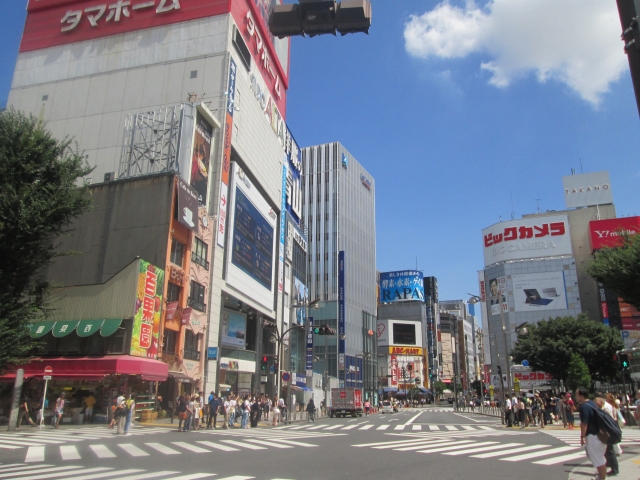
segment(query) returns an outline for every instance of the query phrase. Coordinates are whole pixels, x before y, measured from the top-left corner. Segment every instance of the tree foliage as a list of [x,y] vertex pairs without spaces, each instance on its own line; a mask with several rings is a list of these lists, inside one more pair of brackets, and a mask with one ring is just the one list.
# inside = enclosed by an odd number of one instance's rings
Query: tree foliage
[[437,394],[439,395],[443,394],[444,390],[448,387],[447,386],[444,382],[440,381],[436,381],[434,384],[434,389],[435,389]]
[[575,392],[580,386],[591,390],[592,379],[588,367],[582,358],[578,354],[573,354],[568,365],[567,374],[567,384],[571,390]]
[[56,255],[56,237],[64,234],[72,219],[90,208],[91,201],[87,186],[78,186],[78,181],[92,170],[86,166],[83,156],[71,147],[71,140],[58,141],[32,116],[11,109],[0,113],[0,286],[0,373],[10,363],[21,363],[29,359],[37,343],[29,336],[27,326],[46,317],[46,295],[48,287],[44,272],[51,259]]
[[511,354],[515,362],[519,363],[526,358],[534,370],[548,373],[558,380],[568,380],[569,366],[573,355],[577,355],[583,359],[592,378],[597,381],[609,381],[614,379],[618,373],[616,363],[613,358],[617,350],[623,349],[623,345],[619,331],[592,320],[582,313],[577,317],[558,317],[554,319],[544,320],[534,325],[527,325],[528,333],[520,336]]
[[640,309],[640,235],[630,235],[626,233],[620,232],[621,246],[614,248],[604,248],[596,252],[595,258],[587,268],[587,272],[599,282],[614,290],[622,299]]

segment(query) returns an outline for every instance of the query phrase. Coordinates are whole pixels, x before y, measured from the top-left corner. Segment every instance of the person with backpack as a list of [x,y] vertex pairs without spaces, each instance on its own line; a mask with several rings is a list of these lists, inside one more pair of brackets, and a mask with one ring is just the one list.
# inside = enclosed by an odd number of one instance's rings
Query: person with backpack
[[[580,436],[581,446],[585,446],[585,450],[588,458],[596,469],[598,476],[593,480],[605,480],[607,475],[605,453],[608,445],[599,438],[599,433],[601,429],[601,422],[598,413],[601,410],[594,401],[589,400],[588,391],[584,388],[578,388],[575,393],[575,398],[579,405],[579,412],[581,424],[581,438]],[[608,414],[603,412],[604,416]]]
[[186,395],[182,395],[178,397],[177,402],[176,412],[179,420],[178,428],[178,432],[186,431],[188,415],[187,408],[187,402]]

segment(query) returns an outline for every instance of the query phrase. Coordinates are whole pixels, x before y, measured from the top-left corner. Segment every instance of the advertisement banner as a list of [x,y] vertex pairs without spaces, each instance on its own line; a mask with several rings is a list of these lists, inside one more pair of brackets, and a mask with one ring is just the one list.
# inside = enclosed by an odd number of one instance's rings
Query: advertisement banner
[[640,216],[600,220],[590,221],[589,226],[590,238],[592,251],[607,247],[614,248],[622,245],[622,240],[620,234],[624,232],[629,235],[634,235],[640,232]]
[[284,274],[284,257],[285,241],[286,219],[285,211],[286,209],[286,190],[287,176],[286,155],[285,157],[285,163],[283,166],[282,176],[281,193],[280,227],[279,238],[279,261],[278,290],[281,294],[283,292]]
[[506,276],[502,276],[495,278],[489,280],[489,304],[491,315],[499,315],[501,307],[503,312],[508,312],[508,305],[506,297]]
[[397,271],[380,273],[380,303],[388,303],[419,300],[424,302],[425,298],[423,275],[423,271],[407,270],[403,271]]
[[236,79],[236,65],[232,57],[230,59],[228,84],[223,143],[223,153],[222,166],[218,220],[217,242],[219,246],[224,248],[225,242],[227,211],[227,203],[229,188],[229,182],[231,163],[231,149],[233,126],[233,115],[235,107]]
[[485,266],[510,260],[529,259],[534,258],[572,254],[568,218],[566,214],[541,218],[527,218],[497,223],[483,230],[484,260]]
[[246,343],[246,315],[235,312],[225,311],[224,310],[221,325],[221,343],[222,345],[244,350]]
[[345,315],[345,253],[342,249],[338,254],[338,335],[339,371],[339,378],[342,383],[344,380],[344,356],[346,351],[345,336],[346,332]]
[[391,371],[390,386],[397,386],[398,384],[398,364],[397,359],[394,355],[390,355],[390,369]]
[[197,193],[198,203],[201,205],[207,205],[207,193],[212,141],[213,127],[207,122],[202,114],[197,113],[196,118],[191,170],[190,184]]
[[165,313],[165,318],[167,321],[172,320],[174,319],[174,315],[175,315],[178,304],[177,300],[174,302],[169,302],[166,304]]
[[621,331],[622,341],[623,339],[624,348],[627,349],[640,347],[640,329],[636,330],[630,330],[624,329]]
[[391,346],[387,348],[389,349],[389,354],[395,355],[406,356],[423,356],[423,348],[419,347],[407,347]]
[[613,203],[612,191],[610,185],[610,180],[608,171],[601,171],[584,174],[563,176],[563,182],[565,202],[567,208],[576,208],[595,205],[609,204]]
[[178,221],[192,231],[197,234],[199,221],[198,218],[198,193],[185,181],[182,178],[178,177],[178,192],[177,196],[178,204]]
[[46,48],[135,31],[228,13],[228,2],[213,2],[209,0],[152,0],[135,2],[130,0],[112,2],[91,0],[29,0],[27,8],[27,17],[20,47],[20,52]]
[[620,315],[623,318],[631,318],[640,319],[640,311],[635,307],[630,304],[625,302],[620,298],[618,298]]
[[306,376],[311,377],[313,374],[313,360],[314,352],[313,339],[314,335],[312,331],[313,321],[313,317],[309,317],[309,325],[307,333],[306,348]]
[[384,347],[389,345],[389,337],[388,324],[388,320],[377,320],[377,331],[378,347]]
[[517,275],[512,275],[512,280],[515,308],[515,312],[527,312],[543,310],[562,310],[568,308],[565,286],[564,271],[552,272]]
[[[190,262],[189,275],[190,280],[193,280],[204,287],[206,304],[206,297],[209,293],[210,279],[210,266],[212,250],[211,246],[213,239],[213,226],[210,222],[206,207],[202,204],[198,210],[199,229],[198,236],[192,236],[191,251],[191,255],[192,261]],[[197,334],[204,331],[206,327],[208,316],[206,312],[201,312],[194,309],[191,314],[190,322],[193,333]]]
[[135,309],[133,321],[130,355],[156,359],[158,350],[158,341],[162,308],[164,277],[164,270],[140,259]]

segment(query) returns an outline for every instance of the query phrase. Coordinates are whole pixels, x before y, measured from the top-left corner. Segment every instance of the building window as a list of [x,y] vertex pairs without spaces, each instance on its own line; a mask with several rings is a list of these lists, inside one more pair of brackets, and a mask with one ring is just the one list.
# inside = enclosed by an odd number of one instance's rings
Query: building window
[[200,344],[200,335],[196,335],[190,330],[185,330],[185,336],[183,354],[183,358],[188,360],[192,360],[199,361],[200,359],[199,342]]
[[194,248],[192,252],[192,261],[197,264],[204,268],[205,270],[209,270],[209,262],[206,260],[208,255],[208,245],[197,237],[195,237]]
[[187,302],[189,306],[201,312],[206,312],[205,295],[205,286],[193,280],[192,279],[190,287],[190,294]]
[[170,258],[170,262],[181,267],[181,269],[183,265],[184,249],[184,245],[178,242],[174,239],[172,239]]
[[288,308],[289,306],[289,294],[285,292],[284,295],[284,308]]
[[289,264],[285,264],[285,276],[286,278],[290,278],[290,266]]
[[162,353],[171,354],[175,354],[178,337],[178,332],[171,330],[164,330],[164,339],[162,347]]
[[168,283],[167,294],[167,302],[179,302],[181,294],[182,288],[170,282]]
[[409,345],[416,345],[416,329],[414,324],[394,323],[393,326],[393,332],[394,344]]
[[251,55],[249,50],[241,34],[237,28],[234,28],[234,33],[232,42],[241,59],[242,62],[248,71],[250,71],[251,63]]

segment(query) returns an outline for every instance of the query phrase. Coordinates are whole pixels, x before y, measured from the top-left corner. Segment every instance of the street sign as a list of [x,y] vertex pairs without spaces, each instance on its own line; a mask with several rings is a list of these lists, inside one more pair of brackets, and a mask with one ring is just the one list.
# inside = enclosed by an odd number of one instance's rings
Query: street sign
[[46,375],[50,375],[54,372],[53,371],[52,367],[48,366],[46,368],[45,366],[44,373]]
[[47,375],[46,375],[42,378],[45,380],[51,380],[52,378],[51,376]]
[[529,366],[529,364],[528,360],[523,360],[521,363],[522,366],[527,367]]
[[283,372],[282,376],[282,380],[286,382],[288,382],[289,381],[291,377],[289,373],[287,372]]

